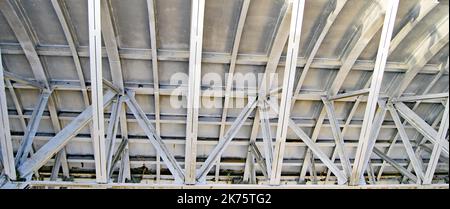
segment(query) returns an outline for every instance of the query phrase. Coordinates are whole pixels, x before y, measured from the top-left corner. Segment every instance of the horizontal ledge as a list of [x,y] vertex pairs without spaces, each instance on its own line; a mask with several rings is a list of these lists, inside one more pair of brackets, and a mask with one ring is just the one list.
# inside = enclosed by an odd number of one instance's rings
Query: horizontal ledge
[[28,183],[17,183],[20,184],[29,184],[30,186],[75,187],[82,188],[127,189],[449,189],[449,184],[422,185],[408,184],[400,184],[396,185],[394,184],[368,185],[357,186],[335,185],[281,185],[277,186],[265,185],[233,184],[213,184],[195,185],[173,184],[156,184],[116,183],[100,184],[93,182],[76,182],[44,181],[32,181]]
[[[123,59],[146,60],[152,60],[151,49],[127,48],[121,48],[119,51],[119,56]],[[43,56],[72,56],[72,52],[68,46],[40,46],[36,48],[38,55]],[[189,61],[189,51],[182,51],[158,49],[158,60],[163,61]],[[241,65],[266,65],[268,60],[268,56],[259,54],[238,54],[236,64]],[[231,57],[230,53],[214,52],[202,52],[202,62],[205,63],[228,64],[231,62]],[[321,58],[315,58],[311,64],[311,68],[339,69],[343,63],[339,59]],[[0,43],[3,54],[19,55],[24,53],[19,44],[4,43]],[[375,65],[375,61],[369,60],[357,60],[352,68],[353,70],[372,71]],[[407,64],[399,62],[388,62],[386,66],[386,72],[405,72],[410,68]],[[440,71],[439,65],[432,64],[434,65],[427,65],[422,69],[421,73],[436,73]],[[89,50],[87,46],[78,47],[78,55],[83,58],[89,58]],[[303,67],[306,63],[306,58],[301,57],[298,58],[297,67]],[[279,66],[284,66],[286,57],[281,55]],[[102,49],[102,57],[107,57],[106,49]]]

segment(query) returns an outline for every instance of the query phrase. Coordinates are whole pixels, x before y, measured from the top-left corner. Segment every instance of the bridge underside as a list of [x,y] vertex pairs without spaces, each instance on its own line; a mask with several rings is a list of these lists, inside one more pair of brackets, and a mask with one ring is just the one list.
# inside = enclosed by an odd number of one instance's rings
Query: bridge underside
[[0,5],[0,172],[0,188],[285,188],[300,189],[325,188],[448,188],[449,174],[449,44],[449,0],[216,0],[35,0],[31,1],[1,0]]

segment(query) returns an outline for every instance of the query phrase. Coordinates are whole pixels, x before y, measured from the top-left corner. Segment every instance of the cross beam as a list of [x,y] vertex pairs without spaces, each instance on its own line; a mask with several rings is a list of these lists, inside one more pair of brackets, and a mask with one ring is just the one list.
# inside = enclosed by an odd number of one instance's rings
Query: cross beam
[[[92,106],[90,106],[74,119],[65,127],[52,138],[43,146],[30,158],[21,165],[17,169],[21,177],[25,177],[33,171],[38,169],[44,165],[52,156],[63,148],[67,144],[69,140],[76,136],[82,129],[87,124],[92,120],[93,116],[93,110]],[[103,108],[109,105],[112,101],[116,94],[110,91],[108,91],[104,96],[103,104]]]
[[153,126],[139,105],[130,91],[126,91],[125,101],[128,107],[132,112],[136,119],[139,125],[144,131],[154,148],[159,151],[163,160],[174,177],[176,182],[183,182],[185,177],[182,169],[178,163],[175,158],[170,152],[159,135],[157,135],[155,130]]
[[447,99],[444,114],[442,118],[441,122],[436,138],[436,142],[433,148],[428,166],[425,175],[423,184],[431,184],[437,165],[440,155],[443,149],[443,148],[442,144],[447,140],[445,138],[447,134],[449,126],[449,99]]

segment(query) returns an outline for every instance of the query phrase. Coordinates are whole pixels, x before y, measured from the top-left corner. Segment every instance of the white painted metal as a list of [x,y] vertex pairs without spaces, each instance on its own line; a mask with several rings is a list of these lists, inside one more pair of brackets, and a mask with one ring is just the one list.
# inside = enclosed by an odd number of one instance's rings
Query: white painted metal
[[0,142],[1,150],[2,165],[4,172],[8,177],[8,178],[12,180],[16,180],[16,173],[14,159],[14,155],[12,145],[10,129],[6,99],[4,79],[4,75],[3,64],[2,60],[1,49],[0,50],[0,115]]
[[143,129],[148,138],[155,149],[159,150],[161,157],[166,164],[169,170],[170,170],[176,181],[181,182],[184,180],[184,173],[178,163],[174,157],[167,148],[160,136],[156,134],[156,132],[153,126],[145,114],[136,101],[134,97],[131,92],[127,91],[127,95],[125,97],[125,102],[127,103],[128,107],[132,112],[138,122],[139,126]]
[[205,0],[192,0],[191,13],[190,57],[189,58],[189,78],[187,100],[187,117],[186,134],[185,169],[186,175],[185,184],[195,184],[197,145],[198,123],[197,123],[200,105],[200,96],[201,74],[201,60],[202,52],[203,30]]
[[47,105],[48,100],[51,93],[52,92],[42,92],[37,102],[35,107],[30,121],[27,128],[26,132],[18,150],[15,158],[16,166],[20,165],[27,159],[30,152],[32,148],[33,142],[33,140],[37,132],[44,110]]
[[435,130],[422,119],[415,113],[404,104],[400,102],[401,103],[396,103],[394,104],[399,113],[404,119],[408,121],[408,123],[415,127],[416,129],[430,141],[434,144],[439,144],[443,147],[443,151],[447,156],[449,153],[449,143],[444,141],[437,140],[438,132]]
[[420,184],[420,180],[424,178],[424,174],[421,165],[418,160],[415,154],[409,138],[405,130],[398,114],[392,104],[388,104],[387,107],[393,119],[396,126],[401,139],[406,149],[406,150],[415,172],[418,178],[417,180],[419,181]]
[[286,63],[288,63],[285,67],[282,92],[279,115],[274,152],[273,162],[271,171],[270,184],[276,185],[280,184],[281,170],[282,168],[285,144],[288,126],[288,121],[290,117],[291,104],[293,93],[294,84],[297,62],[296,64],[299,51],[299,47],[303,21],[305,1],[303,0],[294,0],[292,3],[292,15],[290,23],[290,30],[287,51],[287,56]]
[[372,78],[368,101],[366,107],[364,118],[359,140],[359,145],[356,154],[350,183],[354,185],[359,184],[361,176],[365,169],[364,168],[369,159],[364,157],[366,154],[371,152],[369,148],[370,141],[374,141],[377,139],[369,138],[372,130],[375,113],[378,100],[386,63],[395,21],[399,2],[398,0],[391,0],[386,3],[386,10],[385,19],[382,31],[381,38],[378,50],[375,67]]
[[[67,144],[69,140],[76,136],[80,130],[92,120],[93,115],[93,111],[91,106],[86,108],[83,112],[74,119],[58,133],[43,146],[29,159],[19,166],[17,170],[21,177],[25,177],[33,171],[38,169],[44,165],[51,157],[59,151]],[[104,107],[110,104],[116,94],[110,91],[109,91],[104,95],[103,106]]]
[[248,102],[245,108],[244,108],[228,130],[224,137],[220,139],[218,144],[209,155],[208,157],[202,166],[197,172],[197,182],[204,182],[206,176],[212,167],[214,163],[229,144],[234,137],[237,133],[242,125],[253,111],[257,103],[257,99],[253,99]]
[[96,168],[96,178],[98,183],[107,183],[106,156],[106,146],[104,133],[104,126],[103,97],[103,91],[102,60],[101,53],[102,49],[101,44],[102,44],[101,21],[101,15],[100,0],[88,0],[89,26],[89,37],[90,59],[90,69],[92,88],[92,112],[93,116],[92,121],[92,135],[94,151],[94,155]]
[[351,165],[349,159],[347,155],[344,147],[345,145],[344,141],[339,124],[338,119],[337,121],[336,114],[334,108],[333,103],[324,98],[323,101],[325,108],[327,112],[328,118],[330,122],[332,131],[333,132],[333,136],[335,140],[336,146],[342,166],[344,172],[347,177],[350,177],[351,173]]
[[445,140],[449,127],[449,105],[450,107],[449,99],[447,99],[444,113],[441,122],[436,138],[436,142],[433,148],[428,166],[425,175],[423,183],[426,184],[431,184],[436,168],[441,152],[443,148],[442,144],[447,141]]

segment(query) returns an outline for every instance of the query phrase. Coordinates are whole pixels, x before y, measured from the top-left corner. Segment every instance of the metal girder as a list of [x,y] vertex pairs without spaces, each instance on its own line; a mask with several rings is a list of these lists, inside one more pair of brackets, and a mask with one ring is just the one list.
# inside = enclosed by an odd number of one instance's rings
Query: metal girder
[[442,99],[448,98],[449,97],[449,93],[448,92],[446,93],[441,93],[429,94],[410,96],[406,96],[400,97],[396,99],[393,99],[392,102],[414,102],[424,100]]
[[[219,138],[223,137],[225,133],[225,124],[227,117],[231,95],[230,95],[232,88],[234,74],[236,66],[237,57],[239,49],[241,39],[249,7],[251,0],[244,0],[241,9],[233,44],[233,48],[231,54],[231,58],[229,67],[228,76],[226,79],[225,96],[223,105],[223,109],[221,118],[221,122],[219,134]],[[220,156],[216,166],[216,175],[219,175],[220,169]]]
[[[448,70],[449,62],[447,58],[447,61],[445,65],[443,63],[441,66],[441,70],[435,75],[433,79],[428,85],[421,93],[423,95],[428,94],[430,91],[443,75],[446,70],[447,68]],[[388,150],[385,154],[389,156],[393,149],[394,145],[397,141],[399,137],[399,136],[398,132],[394,137]],[[386,164],[384,161],[382,165],[378,171],[377,179],[380,179],[383,173]],[[416,110],[422,102],[423,101],[417,101],[413,107],[412,110]],[[419,134],[416,134],[415,139],[419,138]],[[407,121],[404,121],[403,125],[407,125]],[[408,170],[412,168],[410,163],[410,166],[408,166]],[[415,140],[413,141],[417,141],[419,140]]]
[[[270,52],[267,59],[265,71],[261,82],[259,85],[258,95],[261,96],[257,99],[265,98],[267,96],[265,92],[269,91],[270,84],[272,76],[279,64],[280,58],[289,35],[289,26],[291,17],[292,9],[292,5],[289,0],[285,0],[279,18],[280,21],[277,24],[277,29],[273,36],[273,40],[271,46]],[[256,182],[253,163],[254,161],[254,157],[251,153],[249,147],[249,152],[247,156],[244,175],[244,181],[245,183],[250,176],[254,184]],[[250,141],[255,141],[257,136],[261,118],[258,111],[257,111],[253,120],[252,132],[250,137]]]
[[337,120],[335,111],[333,105],[333,103],[324,98],[323,101],[325,108],[327,112],[328,118],[330,122],[332,131],[333,133],[333,138],[335,139],[336,147],[338,151],[339,156],[344,172],[347,177],[350,177],[351,173],[351,164],[347,155],[345,151],[345,145],[344,141],[339,124],[338,120]]
[[176,182],[183,182],[185,177],[182,169],[174,157],[170,152],[159,135],[157,135],[155,130],[153,126],[137,102],[132,94],[132,92],[126,91],[127,96],[124,96],[124,100],[127,104],[128,108],[131,110],[137,121],[139,125],[144,131],[154,148],[159,151],[163,160],[174,177]]
[[[109,63],[112,81],[112,86],[116,87],[119,94],[124,94],[125,89],[124,85],[121,59],[119,53],[119,43],[117,39],[118,36],[114,28],[114,24],[112,14],[112,8],[110,0],[101,0],[101,25],[102,35],[105,46],[107,56]],[[126,113],[124,107],[119,114],[120,126],[122,137],[122,139],[128,139],[128,133],[126,119]]]
[[126,182],[127,178],[129,180],[131,180],[130,166],[129,157],[129,151],[128,142],[127,142],[121,156],[121,160],[119,173],[118,180],[119,183],[123,183]]
[[288,121],[290,117],[291,104],[293,95],[296,69],[302,28],[305,0],[297,0],[292,2],[292,12],[290,24],[290,30],[287,51],[287,58],[286,63],[288,63],[285,67],[280,107],[279,116],[276,135],[276,139],[273,158],[273,162],[270,177],[270,184],[276,185],[280,185],[280,180],[283,160],[286,136],[287,136],[288,125]]
[[35,78],[40,83],[46,88],[44,89],[50,89],[50,87],[42,64],[37,53],[35,48],[36,44],[29,32],[22,21],[24,19],[21,12],[18,12],[15,8],[19,2],[13,1],[8,1],[0,1],[0,10],[6,19],[14,33],[21,46],[30,65]]
[[15,160],[16,166],[18,166],[22,164],[27,158],[32,148],[33,140],[38,130],[41,119],[46,106],[50,96],[51,92],[47,92],[43,91],[39,97],[35,107],[32,114],[31,120],[29,121],[27,129],[19,148],[16,154]]
[[[364,178],[362,178],[363,176],[363,171],[365,171],[373,149],[375,147],[376,141],[377,138],[383,122],[384,120],[387,109],[385,105],[386,105],[386,101],[379,101],[379,107],[375,115],[374,119],[372,123],[372,127],[369,134],[368,139],[365,146],[367,151],[363,153],[361,153],[360,159],[361,165],[360,176],[357,181],[355,176],[355,180],[354,184],[356,185],[362,183],[363,183]],[[352,177],[355,175],[354,172],[356,168],[355,166],[356,158],[353,167],[352,173]],[[357,150],[360,146],[360,143],[358,143],[358,147]],[[353,185],[351,181],[349,185]]]
[[358,90],[344,93],[333,96],[328,97],[329,102],[330,101],[337,100],[345,98],[354,97],[367,94],[370,92],[370,89],[360,89],[362,90]]
[[190,45],[189,68],[189,78],[187,100],[186,144],[185,155],[185,169],[186,175],[185,184],[195,184],[196,180],[196,159],[197,151],[198,117],[200,104],[201,66],[202,47],[203,37],[203,26],[204,18],[205,0],[192,0]]
[[[322,126],[326,116],[326,110],[324,109],[322,109],[314,126],[315,127],[312,134],[311,139],[313,143],[315,143],[318,137]],[[311,158],[313,157],[310,149],[308,147],[304,158],[304,162],[301,168],[300,173],[299,182],[302,183],[304,182],[307,170],[310,166]]]
[[302,129],[296,126],[295,122],[290,119],[289,120],[289,126],[296,134],[308,147],[314,154],[316,156],[325,164],[338,179],[338,184],[344,184],[347,182],[347,178],[346,178],[344,173],[340,170],[337,167],[320,149],[308,136]]
[[443,147],[443,151],[448,157],[449,153],[449,143],[444,141],[438,140],[437,141],[438,132],[435,130],[427,123],[421,118],[413,111],[410,109],[404,104],[400,102],[398,103],[394,103],[395,108],[396,108],[401,116],[410,124],[416,128],[418,132],[419,132],[423,135],[430,141],[434,144],[439,144]]
[[108,170],[109,176],[110,179],[114,171],[116,165],[119,160],[120,159],[122,158],[122,154],[128,143],[128,139],[123,139],[125,140],[122,140],[117,149],[114,153],[114,155],[112,154],[110,155],[114,157],[111,159],[111,163]]
[[272,80],[279,64],[282,53],[287,41],[290,34],[290,27],[292,12],[292,7],[291,0],[285,0],[284,6],[281,11],[280,18],[281,20],[278,27],[273,39],[264,74],[258,90],[259,99],[265,98],[267,94],[270,90]]
[[253,111],[257,103],[256,99],[252,98],[241,112],[228,130],[224,137],[218,140],[220,141],[213,150],[208,156],[208,157],[200,169],[197,173],[197,182],[204,182],[208,173],[218,158],[229,144],[234,137],[237,133],[242,125]]
[[446,141],[445,137],[446,137],[449,127],[449,99],[447,98],[445,109],[440,125],[436,138],[436,142],[433,148],[428,166],[425,175],[423,184],[431,184],[434,174],[435,173],[438,161],[443,148],[442,144]]
[[[294,132],[306,145],[314,154],[316,156],[329,168],[338,179],[338,184],[344,184],[347,182],[347,178],[345,175],[328,157],[312,140],[300,127],[298,127],[292,119],[288,119],[289,126]],[[278,113],[278,110],[274,107],[268,103],[272,110]]]
[[262,132],[263,140],[264,144],[265,166],[267,174],[270,175],[271,173],[273,157],[273,142],[270,128],[270,124],[268,112],[270,109],[266,104],[266,102],[262,101],[260,101],[260,108],[258,108],[259,112],[261,128]]
[[102,36],[101,23],[101,10],[100,6],[101,2],[97,0],[88,0],[89,28],[89,37],[90,59],[90,69],[92,88],[92,112],[93,116],[92,121],[92,131],[91,133],[93,141],[96,177],[98,183],[107,183],[106,156],[106,148],[104,132],[104,114],[102,105],[103,103],[103,85],[102,66],[101,47],[102,41],[101,34]]
[[[112,20],[110,7],[109,0],[94,0],[99,2],[98,3],[99,8],[95,8],[99,10],[99,12],[96,21],[98,21],[98,29],[99,33],[101,30],[101,36],[98,36],[100,41],[102,36],[104,42],[107,55],[110,67],[112,81],[113,85],[117,87],[120,91],[120,93],[124,93],[124,88],[121,62],[118,50],[118,46]],[[99,47],[99,59],[101,59],[101,44]],[[101,10],[101,15],[99,14]]]
[[[243,182],[246,183],[256,184],[256,175],[255,171],[254,166],[255,157],[251,151],[251,147],[249,145],[248,148],[245,165],[244,169]],[[255,143],[259,128],[260,124],[260,116],[261,118],[259,111],[255,111],[255,117],[253,121],[252,126],[249,142],[250,143]]]
[[112,171],[114,166],[114,163],[112,163],[113,155],[115,148],[118,126],[120,118],[120,114],[122,111],[123,101],[123,97],[119,97],[115,102],[114,100],[111,110],[111,115],[107,131],[107,135],[106,140],[108,148],[107,149],[107,164],[108,180],[110,180]]
[[[63,148],[68,142],[71,139],[77,135],[80,130],[92,120],[93,114],[92,105],[86,109],[74,119],[43,146],[30,158],[21,165],[17,169],[21,177],[25,177],[33,171],[38,169],[44,165],[52,156]],[[116,94],[110,91],[109,91],[104,95],[103,106],[104,107],[108,106],[112,101]]]
[[[334,82],[332,83],[330,88],[326,94],[330,96],[335,96],[339,91],[347,76],[351,70],[356,68],[357,59],[362,52],[366,47],[369,42],[380,28],[382,25],[382,16],[385,11],[381,8],[384,1],[373,1],[368,7],[362,17],[363,20],[355,33],[351,41],[346,48],[341,57],[342,63],[340,66],[337,76],[334,78]],[[318,134],[323,122],[323,118],[321,121],[319,120],[313,132]],[[300,180],[305,176],[306,170],[306,166],[303,166],[300,176]],[[322,107],[323,117],[324,117],[326,113]],[[305,158],[310,156],[308,151]],[[359,104],[359,101],[357,106],[355,103],[356,108]],[[307,164],[310,161],[306,161]],[[370,69],[373,70],[373,67]]]
[[350,72],[357,59],[362,52],[373,37],[379,30],[383,24],[382,16],[385,12],[384,8],[382,8],[385,3],[384,1],[377,0],[372,2],[370,6],[366,10],[362,17],[363,18],[361,23],[359,26],[357,31],[341,57],[342,65],[330,89],[330,95],[336,95],[340,89],[345,80],[345,79]]
[[8,178],[12,180],[16,180],[16,172],[14,158],[9,122],[7,105],[5,89],[4,78],[4,73],[1,52],[0,48],[0,140],[1,154],[2,164],[4,172]]
[[[147,5],[149,25],[150,40],[151,48],[151,53],[152,57],[158,57],[157,34],[157,23],[155,9],[156,5],[154,0],[147,0]],[[159,82],[159,76],[158,59],[152,59],[153,85],[154,89],[155,121],[155,128],[158,135],[160,135],[161,126],[160,121],[160,105]],[[157,171],[157,181],[161,180],[160,179],[160,153],[156,150],[156,156],[158,161],[157,168],[156,173]]]
[[39,89],[43,89],[45,88],[41,83],[31,80],[28,79],[21,76],[4,70],[4,72],[3,70],[4,78],[27,85],[29,85],[35,87]]
[[375,141],[377,139],[371,139],[370,137],[374,119],[383,77],[388,54],[395,21],[399,2],[398,0],[389,0],[386,6],[386,10],[381,37],[378,50],[374,72],[373,72],[371,84],[368,101],[366,107],[363,123],[359,140],[359,145],[356,154],[350,183],[354,185],[360,183],[361,176],[365,170],[364,168],[369,160],[363,157],[368,153],[372,152],[369,145],[371,140]]
[[406,72],[401,80],[399,85],[394,88],[389,90],[388,94],[394,97],[399,97],[404,92],[415,77],[422,69],[430,59],[444,47],[449,41],[449,17],[447,14],[443,19],[439,21],[430,33],[421,41],[419,46],[415,50],[407,62],[410,67]]
[[74,30],[71,26],[70,28],[68,19],[69,15],[64,1],[56,0],[51,0],[52,5],[55,12],[57,16],[64,33],[66,39],[73,59],[76,71],[79,81],[84,102],[86,107],[89,106],[90,102],[84,77],[83,72],[77,50],[76,40],[76,36],[74,34]]
[[309,55],[308,56],[297,85],[294,92],[294,95],[299,94],[302,86],[306,78],[307,74],[320,47],[322,43],[339,14],[345,5],[348,0],[331,0],[326,9],[324,14],[320,18],[319,22],[314,32],[314,34],[307,49],[305,54]]
[[409,158],[413,166],[415,172],[418,178],[419,184],[421,179],[423,180],[424,178],[424,174],[420,163],[415,154],[409,138],[402,124],[399,116],[397,112],[391,103],[390,102],[387,106],[387,107],[391,115],[397,128],[398,132],[406,150]]
[[[121,59],[142,60],[152,60],[151,49],[139,49],[121,48],[119,51],[119,55]],[[43,56],[68,57],[72,57],[69,46],[37,46],[36,48],[38,55]],[[158,49],[158,60],[163,61],[189,61],[189,51],[183,50],[172,50]],[[239,54],[236,63],[238,65],[267,65],[269,57],[267,55],[247,54]],[[202,63],[229,64],[231,58],[229,53],[207,52],[202,52]],[[333,70],[338,69],[343,65],[339,58],[314,58],[310,68],[323,68]],[[375,62],[372,60],[364,60],[358,59],[353,65],[352,70],[356,71],[369,72],[373,71]],[[23,55],[24,53],[19,44],[8,43],[0,42],[4,54],[13,55]],[[386,72],[404,73],[410,66],[403,62],[395,62],[389,61],[386,66]],[[420,74],[434,74],[439,71],[439,66],[436,64],[430,63],[425,65]],[[77,48],[80,58],[89,58],[89,51],[87,46],[81,46]],[[297,67],[305,67],[306,59],[302,57],[298,57]],[[285,56],[281,56],[278,66],[285,66]],[[107,56],[106,52],[102,54],[105,59]]]
[[264,176],[268,179],[269,179],[268,167],[267,166],[265,162],[264,158],[255,143],[256,142],[250,142],[249,147],[255,158],[257,163],[261,170]]
[[373,153],[374,153],[384,160],[390,164],[395,168],[401,173],[416,182],[418,181],[418,178],[413,174],[407,170],[407,169],[400,165],[394,160],[390,158],[377,148],[373,148]]
[[420,23],[424,17],[428,15],[439,3],[437,0],[420,0],[410,11],[406,17],[403,21],[405,23],[401,29],[397,32],[395,36],[391,41],[391,45],[389,50],[389,54],[396,50],[399,45],[418,23]]

